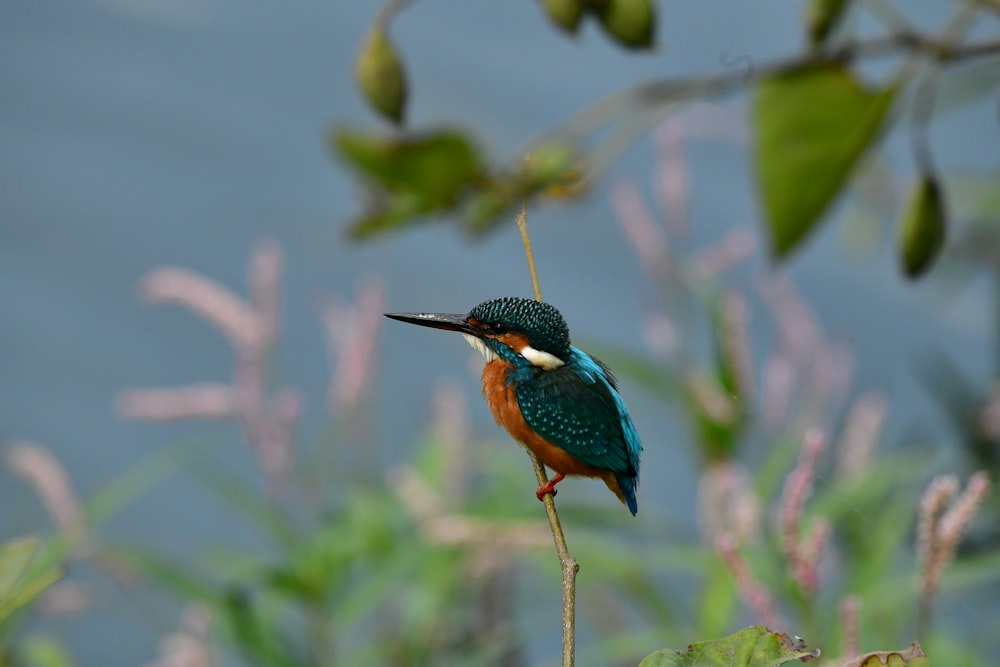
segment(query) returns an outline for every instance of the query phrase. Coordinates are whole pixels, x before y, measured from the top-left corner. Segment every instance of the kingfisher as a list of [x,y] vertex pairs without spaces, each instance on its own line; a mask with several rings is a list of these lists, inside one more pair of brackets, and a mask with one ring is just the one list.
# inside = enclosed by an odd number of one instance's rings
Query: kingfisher
[[497,423],[556,474],[535,491],[539,501],[547,494],[556,495],[556,485],[567,476],[599,477],[634,516],[637,512],[636,493],[642,447],[635,426],[619,392],[617,382],[608,367],[594,357],[571,345],[568,326],[558,310],[546,302],[516,297],[504,297],[483,302],[466,314],[422,313],[386,313],[388,318],[427,327],[460,332],[485,358],[481,389]]

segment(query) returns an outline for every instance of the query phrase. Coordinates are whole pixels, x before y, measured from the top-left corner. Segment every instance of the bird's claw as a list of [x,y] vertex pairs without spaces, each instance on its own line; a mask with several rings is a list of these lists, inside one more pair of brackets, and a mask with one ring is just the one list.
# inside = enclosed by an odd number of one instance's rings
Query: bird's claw
[[564,479],[564,474],[558,473],[545,484],[539,486],[536,490],[536,496],[539,501],[543,501],[546,494],[551,494],[554,498],[558,492],[555,486]]
[[551,488],[551,484],[548,484],[540,486],[536,489],[536,496],[539,501],[544,501],[544,497],[546,494],[550,494],[554,497],[558,494],[558,490],[553,487]]

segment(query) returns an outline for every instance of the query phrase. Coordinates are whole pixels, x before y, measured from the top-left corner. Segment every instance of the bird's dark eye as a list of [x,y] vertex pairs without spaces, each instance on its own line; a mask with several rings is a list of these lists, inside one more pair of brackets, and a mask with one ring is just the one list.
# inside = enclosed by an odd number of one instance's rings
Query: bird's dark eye
[[499,323],[491,324],[490,328],[491,332],[498,335],[506,333],[510,330],[506,325]]

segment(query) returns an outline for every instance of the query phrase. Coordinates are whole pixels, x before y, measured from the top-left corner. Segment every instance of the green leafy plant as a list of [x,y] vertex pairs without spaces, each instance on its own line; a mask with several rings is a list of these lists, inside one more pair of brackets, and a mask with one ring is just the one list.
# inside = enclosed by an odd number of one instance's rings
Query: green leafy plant
[[7,541],[0,545],[0,633],[5,622],[17,611],[27,606],[43,592],[63,576],[63,569],[57,565],[51,565],[33,568],[31,566],[39,546],[40,540],[36,535]]
[[[574,180],[575,187],[558,191],[560,197],[582,195],[632,142],[644,134],[651,119],[659,120],[695,100],[749,90],[759,190],[764,210],[763,226],[775,259],[787,259],[822,221],[832,202],[848,189],[865,155],[877,150],[880,138],[902,123],[905,114],[892,112],[900,99],[915,98],[912,122],[914,159],[921,171],[931,173],[931,150],[926,137],[939,95],[941,109],[967,103],[987,91],[996,92],[996,77],[978,77],[976,86],[962,86],[970,77],[961,66],[972,62],[983,72],[994,72],[1000,59],[1000,42],[996,38],[977,41],[968,39],[972,27],[997,11],[987,2],[956,3],[951,19],[940,31],[918,30],[886,2],[815,1],[808,3],[804,25],[807,49],[800,55],[752,65],[750,69],[672,81],[650,81],[604,99],[527,143],[525,152],[536,152],[552,146],[567,146],[572,157],[555,174],[556,180]],[[358,130],[341,130],[334,150],[362,178],[368,190],[369,208],[348,227],[355,237],[366,238],[434,217],[455,216],[467,230],[481,232],[498,229],[523,197],[535,199],[551,190],[525,185],[520,170],[491,166],[484,156],[469,170],[465,156],[438,155],[443,162],[454,161],[454,173],[449,173],[448,195],[419,203],[399,193],[422,191],[414,177],[391,183],[372,179],[371,166],[352,147],[350,135],[371,143],[373,138]],[[648,0],[567,0],[542,3],[545,11],[559,28],[575,33],[585,15],[594,15],[611,37],[627,48],[647,48],[655,42],[655,9]],[[948,220],[936,206],[934,232],[903,231],[906,275],[915,278],[931,266]],[[861,84],[857,72],[868,60],[896,55],[905,61],[883,84]],[[853,14],[865,14],[882,25],[883,34],[859,37],[859,22],[845,19]],[[401,3],[391,2],[376,20],[376,32],[397,16]],[[479,145],[474,133],[467,130],[460,143]],[[404,136],[421,137],[427,130],[407,130]],[[371,99],[371,85],[361,85]],[[905,223],[907,231],[920,223]]]

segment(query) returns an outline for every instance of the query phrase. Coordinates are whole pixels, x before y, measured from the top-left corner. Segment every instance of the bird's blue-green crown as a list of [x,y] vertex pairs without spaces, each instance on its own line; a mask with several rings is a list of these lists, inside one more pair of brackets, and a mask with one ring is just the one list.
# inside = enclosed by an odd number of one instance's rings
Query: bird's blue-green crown
[[547,303],[530,299],[515,297],[503,297],[484,302],[474,307],[467,317],[476,320],[499,333],[506,331],[521,333],[527,336],[529,344],[536,349],[553,355],[565,361],[570,356],[570,340],[568,327],[563,317],[556,308]]

